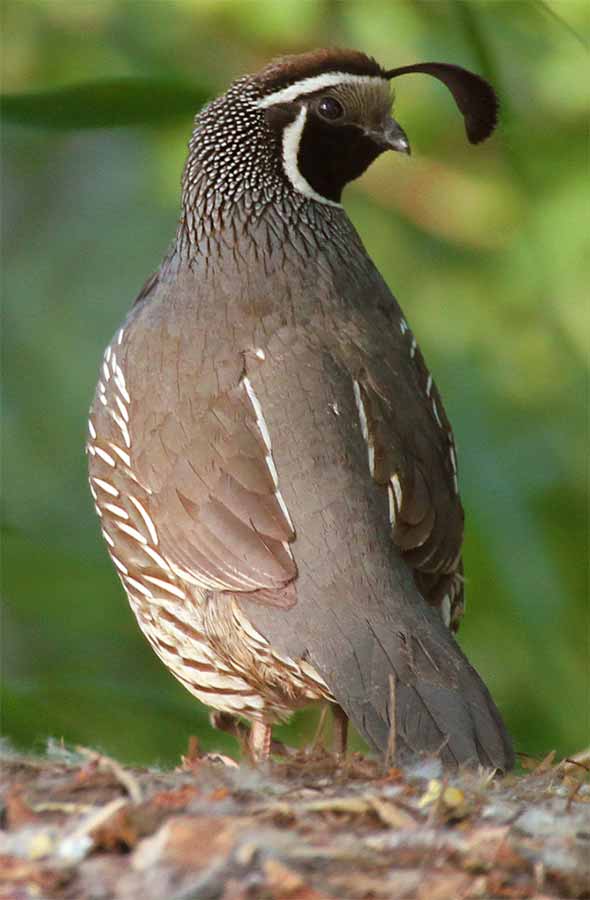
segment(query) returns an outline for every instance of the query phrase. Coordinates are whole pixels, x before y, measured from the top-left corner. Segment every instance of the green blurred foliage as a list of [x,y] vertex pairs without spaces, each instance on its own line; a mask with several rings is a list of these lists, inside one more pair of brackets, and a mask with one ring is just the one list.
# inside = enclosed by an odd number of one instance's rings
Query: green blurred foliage
[[98,128],[151,124],[160,125],[168,120],[181,117],[185,119],[211,98],[213,92],[189,86],[185,82],[127,78],[110,81],[93,82],[34,93],[8,94],[0,98],[0,115],[5,121],[38,127],[65,129]]
[[[175,232],[180,172],[191,127],[191,110],[245,71],[253,71],[274,55],[325,45],[358,46],[389,66],[438,58],[472,67],[492,80],[501,96],[502,120],[495,138],[477,149],[465,144],[462,124],[444,90],[426,78],[406,79],[397,85],[396,115],[412,138],[412,160],[384,157],[346,193],[346,205],[369,250],[405,309],[445,398],[459,443],[462,491],[467,513],[466,559],[468,606],[460,641],[492,689],[521,751],[572,753],[589,741],[590,688],[585,550],[587,527],[585,404],[588,354],[587,283],[588,190],[585,182],[587,70],[583,39],[587,11],[582,3],[502,2],[277,0],[77,3],[5,0],[3,49],[4,295],[3,732],[20,747],[38,747],[48,734],[102,748],[126,760],[175,763],[189,733],[198,733],[205,748],[229,748],[232,741],[208,726],[207,712],[167,673],[139,634],[100,539],[86,484],[84,453],[86,416],[103,348]],[[282,735],[292,742],[310,738],[318,711],[298,714]]]

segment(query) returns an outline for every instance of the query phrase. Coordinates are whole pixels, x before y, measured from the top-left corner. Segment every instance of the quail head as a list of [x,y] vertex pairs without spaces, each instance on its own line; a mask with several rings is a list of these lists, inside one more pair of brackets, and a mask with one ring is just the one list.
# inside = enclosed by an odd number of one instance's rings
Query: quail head
[[487,689],[453,637],[463,611],[463,513],[458,490],[456,449],[446,411],[411,329],[341,205],[342,190],[386,150],[410,153],[409,139],[391,114],[391,80],[408,73],[427,73],[445,84],[461,111],[470,143],[482,141],[495,129],[497,103],[493,90],[483,79],[453,64],[425,63],[387,70],[359,51],[321,50],[274,61],[256,75],[242,77],[197,116],[182,181],[182,213],[172,251],[147,283],[105,352],[88,426],[90,483],[106,544],[142,632],[173,675],[223,722],[241,716],[250,722],[250,750],[257,759],[269,754],[272,724],[314,700],[334,704],[339,750],[344,748],[348,718],[377,752],[395,743],[399,762],[425,752],[437,753],[446,766],[468,763],[508,769],[514,761],[510,740]]

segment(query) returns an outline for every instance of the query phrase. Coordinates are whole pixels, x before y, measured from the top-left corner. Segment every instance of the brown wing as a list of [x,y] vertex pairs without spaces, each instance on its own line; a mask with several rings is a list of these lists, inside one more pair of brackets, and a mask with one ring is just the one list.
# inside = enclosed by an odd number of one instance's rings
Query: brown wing
[[[196,421],[179,423],[175,443],[181,450],[153,501],[154,514],[158,521],[162,544],[179,569],[199,586],[212,590],[255,591],[262,589],[279,590],[296,576],[296,568],[288,545],[295,537],[289,516],[280,494],[269,435],[248,378],[243,376],[236,387],[218,395]],[[280,602],[280,590],[275,601]]]
[[[288,544],[295,538],[292,522],[281,495],[268,430],[241,355],[203,367],[197,340],[162,328],[146,306],[139,330],[133,314],[105,354],[104,373],[92,412],[91,475],[106,487],[105,501],[116,499],[116,506],[102,510],[105,527],[116,526],[137,542],[132,559],[135,572],[153,564],[153,553],[144,560],[146,538],[177,577],[204,590],[257,592],[258,599],[287,607],[296,600],[290,583],[298,573]],[[144,523],[152,523],[149,535]],[[138,491],[141,509],[137,510]]]
[[357,369],[354,391],[363,434],[367,443],[368,462],[375,480],[388,490],[392,538],[413,571],[417,586],[430,604],[440,607],[445,621],[456,629],[463,611],[463,586],[461,553],[464,525],[464,514],[458,491],[456,453],[452,431],[440,396],[414,338],[393,299],[387,316],[396,333],[389,332],[382,356],[365,357],[364,365]]

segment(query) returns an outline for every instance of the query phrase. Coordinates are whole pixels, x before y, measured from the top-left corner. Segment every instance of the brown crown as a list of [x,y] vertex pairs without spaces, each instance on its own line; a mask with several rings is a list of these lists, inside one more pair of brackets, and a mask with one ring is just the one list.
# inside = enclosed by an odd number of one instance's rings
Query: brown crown
[[265,93],[272,93],[300,80],[331,72],[343,72],[351,74],[385,77],[384,69],[373,59],[360,51],[330,48],[332,49],[321,49],[301,54],[280,57],[270,62],[256,77],[263,87]]

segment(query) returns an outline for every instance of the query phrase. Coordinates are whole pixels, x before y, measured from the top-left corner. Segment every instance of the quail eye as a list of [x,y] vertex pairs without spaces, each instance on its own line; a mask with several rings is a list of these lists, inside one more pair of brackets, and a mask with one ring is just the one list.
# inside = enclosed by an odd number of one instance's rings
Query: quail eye
[[339,119],[344,115],[344,109],[342,104],[336,99],[332,97],[324,97],[319,103],[317,109],[321,117],[333,121]]

